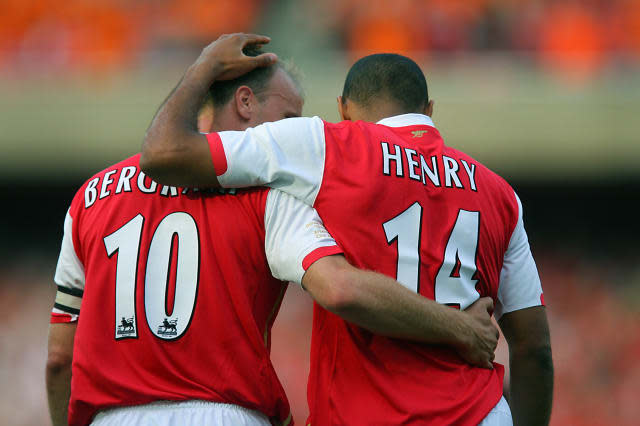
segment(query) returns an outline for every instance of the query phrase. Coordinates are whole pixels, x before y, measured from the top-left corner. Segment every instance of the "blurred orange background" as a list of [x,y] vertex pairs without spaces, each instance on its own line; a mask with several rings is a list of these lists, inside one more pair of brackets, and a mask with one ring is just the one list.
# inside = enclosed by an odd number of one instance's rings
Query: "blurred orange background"
[[[44,378],[48,319],[55,291],[52,281],[66,208],[74,192],[89,174],[137,151],[144,131],[157,107],[201,48],[224,32],[267,32],[280,56],[292,56],[305,76],[303,83],[308,92],[305,114],[337,119],[334,107],[347,67],[357,58],[370,52],[391,51],[410,55],[423,66],[436,100],[435,120],[449,144],[459,147],[501,173],[516,189],[525,205],[525,221],[543,282],[550,320],[556,376],[552,425],[636,425],[640,416],[640,256],[636,247],[640,235],[637,214],[640,174],[636,160],[640,144],[640,0],[303,0],[64,0],[0,0],[0,242],[0,381],[0,425],[48,425]],[[312,308],[310,298],[299,288],[289,288],[274,329],[272,358],[289,396],[296,422],[304,425]],[[500,342],[498,361],[508,360],[505,342]]]

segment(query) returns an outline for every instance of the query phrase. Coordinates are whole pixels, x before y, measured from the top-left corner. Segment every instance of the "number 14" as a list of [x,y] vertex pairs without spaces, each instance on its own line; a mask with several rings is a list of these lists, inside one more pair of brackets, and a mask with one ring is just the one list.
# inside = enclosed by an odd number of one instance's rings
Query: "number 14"
[[[476,257],[478,241],[480,213],[476,211],[469,211],[460,209],[446,245],[442,263],[435,278],[435,300],[439,303],[458,306],[463,310],[480,297],[475,288],[477,280],[473,278],[476,271]],[[389,245],[396,241],[398,254],[396,279],[407,288],[419,293],[420,276],[420,244],[422,237],[422,206],[417,201],[408,208],[382,225]]]

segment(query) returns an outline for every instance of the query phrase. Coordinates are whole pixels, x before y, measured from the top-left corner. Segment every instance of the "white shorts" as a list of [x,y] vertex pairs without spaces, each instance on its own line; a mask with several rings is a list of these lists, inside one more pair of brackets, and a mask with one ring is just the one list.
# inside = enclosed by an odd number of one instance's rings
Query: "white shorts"
[[225,426],[271,426],[269,420],[263,413],[236,405],[195,400],[181,402],[161,401],[143,405],[114,408],[99,412],[95,417],[91,425],[102,426],[176,426],[180,425]]
[[510,408],[507,402],[503,396],[496,405],[479,424],[479,426],[512,426],[513,424]]

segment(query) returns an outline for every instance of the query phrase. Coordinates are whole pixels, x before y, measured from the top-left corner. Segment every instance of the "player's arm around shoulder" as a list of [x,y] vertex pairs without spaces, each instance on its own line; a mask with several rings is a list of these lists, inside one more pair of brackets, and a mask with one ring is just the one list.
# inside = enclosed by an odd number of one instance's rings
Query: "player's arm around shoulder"
[[68,409],[71,387],[71,369],[73,357],[73,348],[77,322],[62,322],[60,323],[53,323],[49,325],[48,346],[48,352],[45,371],[46,379],[46,385],[49,407],[49,411],[52,422],[54,426],[63,425],[67,425]]
[[467,362],[478,367],[491,368],[499,333],[489,318],[494,307],[490,298],[482,298],[464,312],[450,308],[410,291],[395,280],[382,274],[359,269],[353,266],[340,254],[321,258],[308,268],[302,280],[302,285],[321,306],[347,320],[378,334],[396,338],[400,338],[452,347]]
[[248,45],[269,43],[269,37],[246,34],[234,34],[222,36],[204,49],[195,63],[190,66],[183,78],[161,106],[148,129],[143,142],[140,164],[145,174],[162,184],[186,186],[218,186],[217,180],[206,137],[198,132],[197,123],[197,114],[209,88],[215,80],[230,80],[242,75],[257,67],[270,65],[278,59],[273,53],[267,53],[254,57],[244,55],[242,49]]
[[347,320],[378,334],[436,344],[451,345],[465,361],[477,366],[491,368],[494,350],[497,344],[498,332],[489,317],[494,304],[487,298],[479,300],[465,313],[439,304],[410,291],[390,277],[377,273],[356,268],[347,262],[340,247],[326,229],[317,212],[294,197],[276,190],[270,190],[265,209],[265,253],[273,276],[282,280],[301,284],[321,306]]

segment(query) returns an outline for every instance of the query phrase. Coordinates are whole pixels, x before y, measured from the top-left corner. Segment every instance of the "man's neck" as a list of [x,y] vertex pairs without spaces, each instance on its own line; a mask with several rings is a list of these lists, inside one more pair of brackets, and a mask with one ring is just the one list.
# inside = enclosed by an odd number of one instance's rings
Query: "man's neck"
[[365,109],[360,109],[359,113],[360,117],[358,119],[369,122],[374,123],[386,118],[409,113],[415,113],[415,111],[407,111],[391,103],[380,102],[369,106]]
[[223,110],[218,114],[214,114],[214,115],[211,127],[211,132],[216,132],[233,130],[240,131],[246,130],[249,127],[247,122],[243,120],[238,119],[238,117],[234,117],[229,111]]

